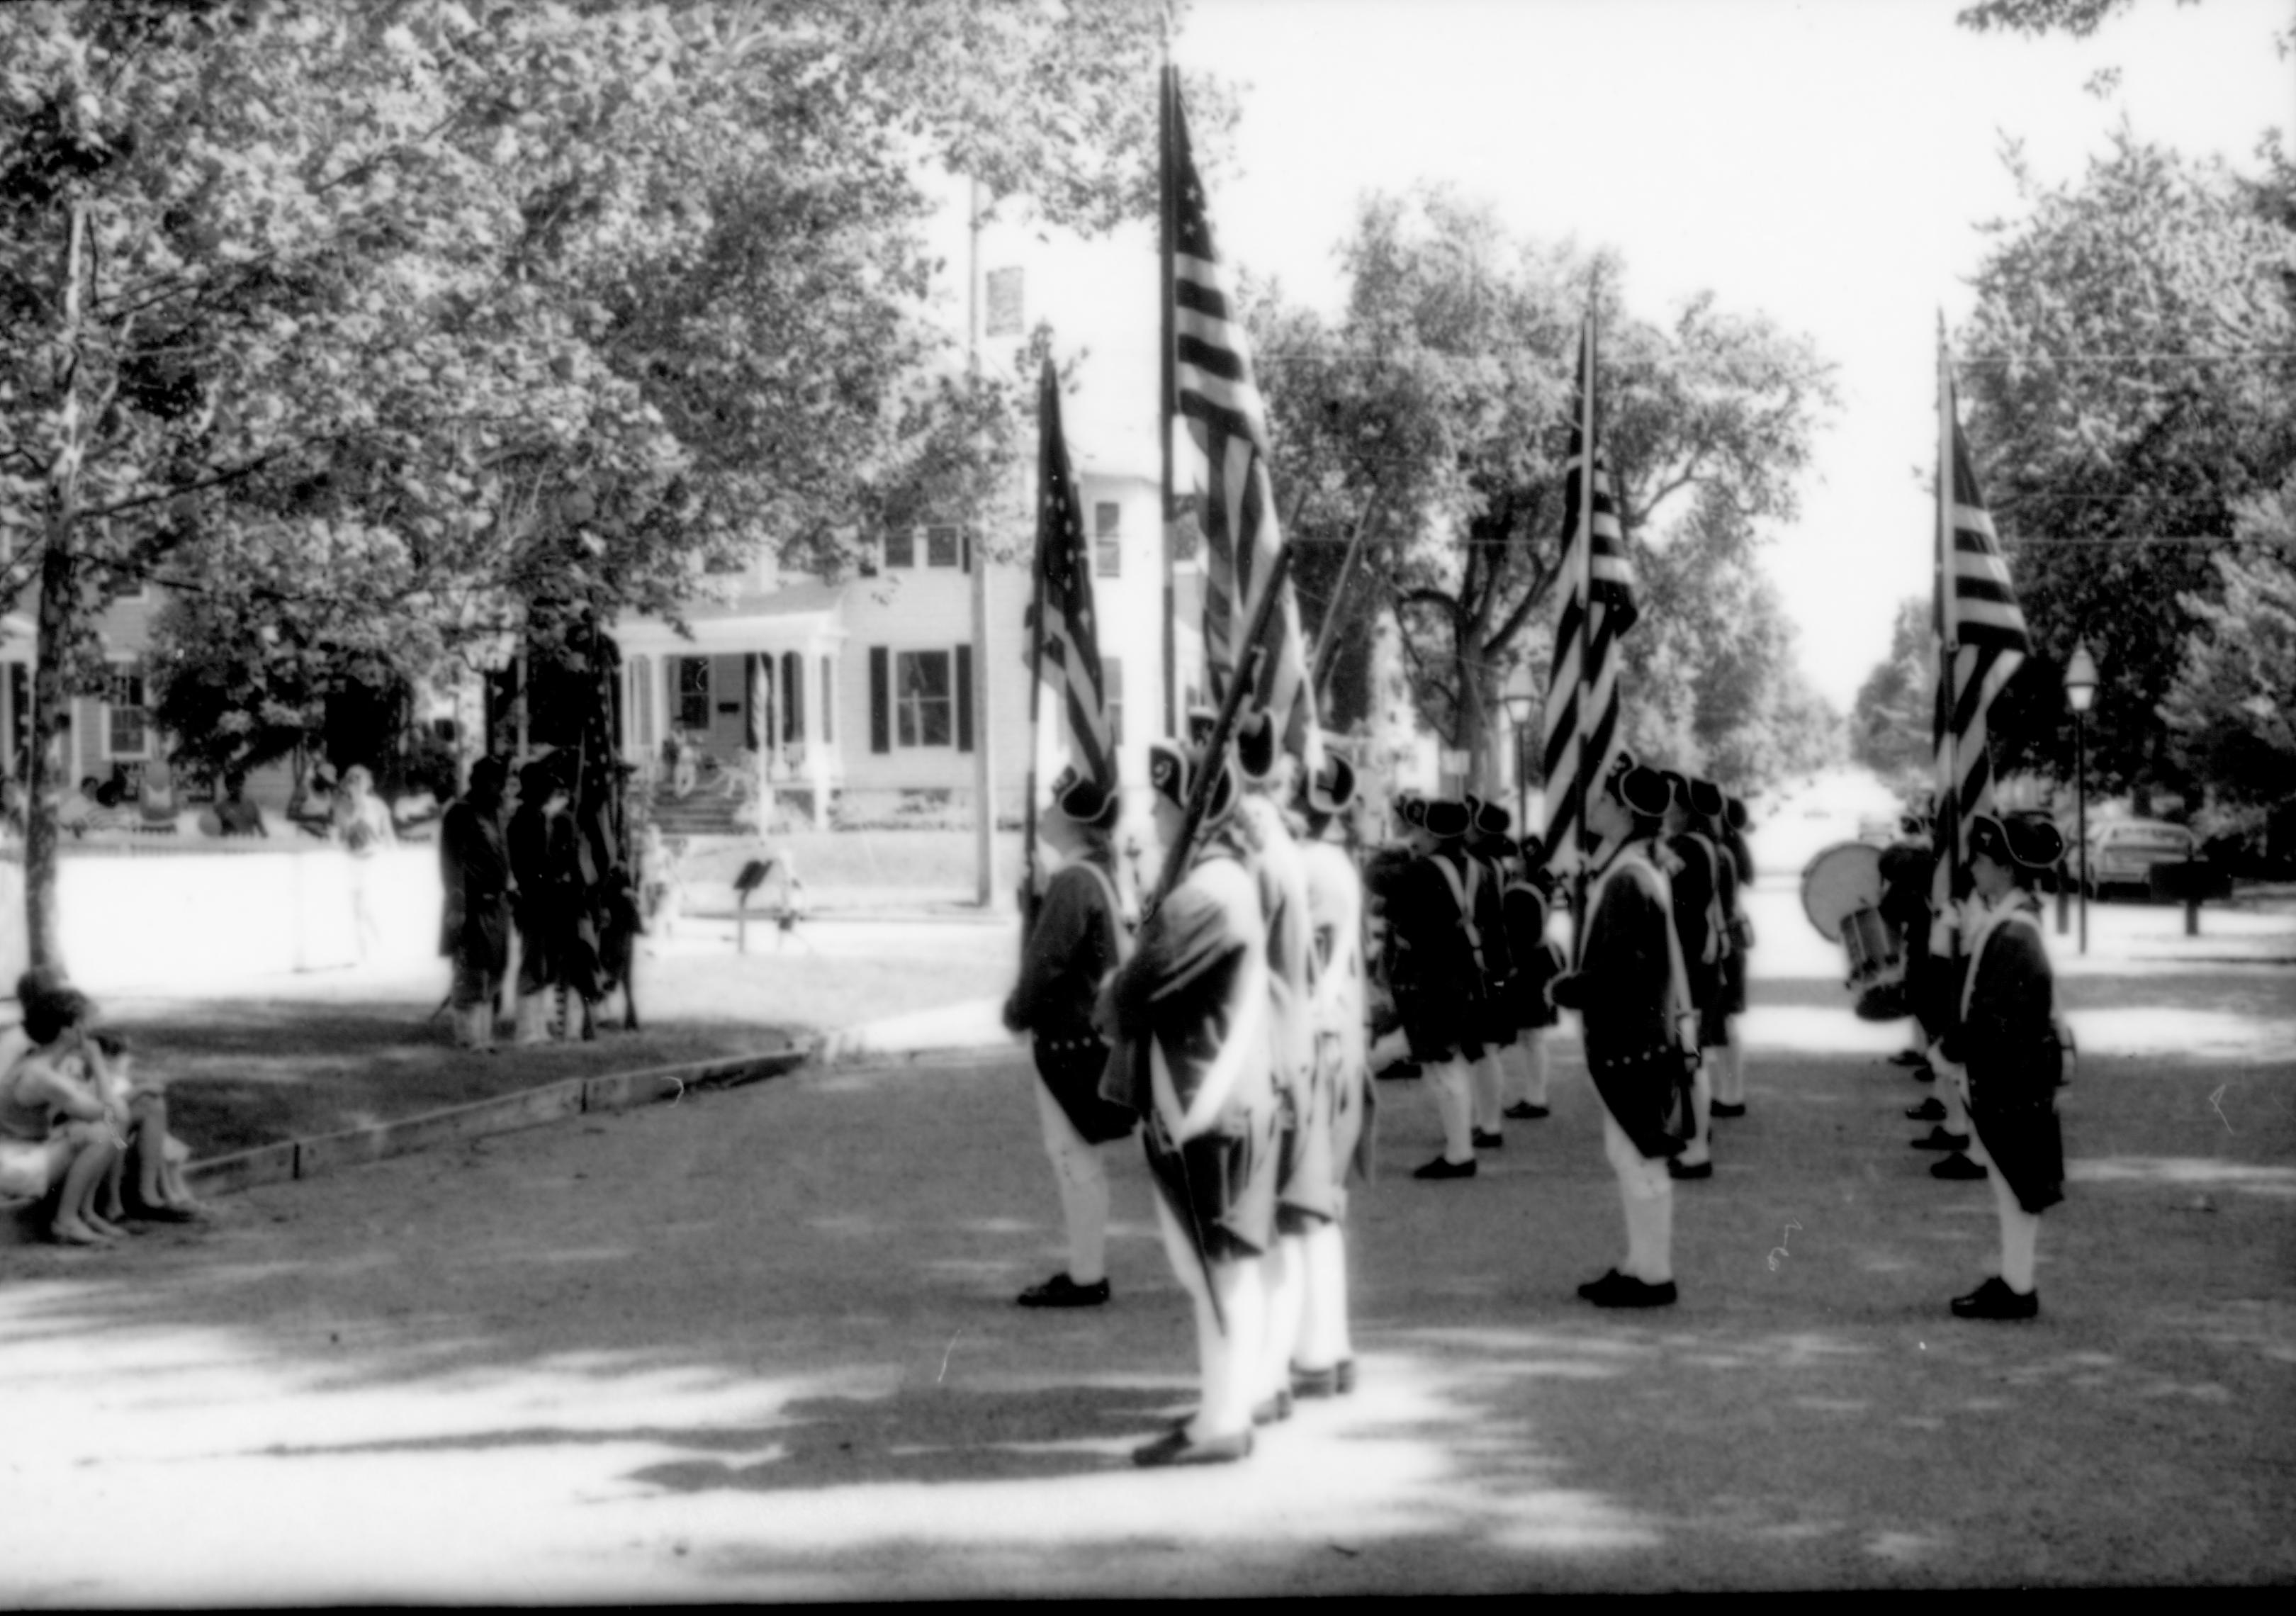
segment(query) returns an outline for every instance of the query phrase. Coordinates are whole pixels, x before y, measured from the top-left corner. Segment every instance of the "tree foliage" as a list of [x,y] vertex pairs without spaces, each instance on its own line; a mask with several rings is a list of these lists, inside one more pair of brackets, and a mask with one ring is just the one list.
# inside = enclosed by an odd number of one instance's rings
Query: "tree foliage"
[[2218,800],[2236,809],[2267,809],[2296,800],[2296,576],[2287,560],[2296,550],[2296,475],[2270,496],[2250,504],[2240,514],[2240,548],[2218,552],[2211,558],[2222,585],[2218,598],[2187,594],[2179,603],[2194,624],[2184,638],[2182,660],[2161,710],[2181,761],[2209,785]]
[[1933,730],[1936,676],[1931,601],[1916,596],[1901,602],[1893,622],[1888,658],[1876,665],[1859,689],[1848,723],[1850,758],[1890,782],[1911,786],[1934,773]]
[[538,601],[669,614],[766,541],[800,564],[835,565],[861,528],[920,485],[982,474],[948,463],[952,444],[979,461],[1012,452],[1009,438],[971,430],[996,401],[931,380],[947,343],[927,316],[924,167],[954,166],[1054,221],[1096,230],[1145,207],[1155,127],[1151,84],[1158,19],[1149,7],[1047,7],[1014,0],[928,0],[894,11],[863,0],[525,4],[495,0],[392,0],[366,7],[282,0],[49,0],[0,9],[0,535],[11,557],[0,596],[39,585],[42,723],[101,675],[94,615],[105,598],[152,578],[217,603],[212,620],[428,673],[447,652],[500,638]]
[[2123,133],[2078,183],[2044,189],[2019,172],[2030,209],[2022,218],[1989,226],[1996,241],[1977,279],[1978,308],[1960,342],[1970,435],[2038,652],[1993,709],[1997,764],[2062,773],[2074,754],[2061,675],[2076,643],[2087,641],[2103,676],[2088,732],[2091,780],[2106,791],[2183,790],[2190,785],[2160,710],[2183,659],[2186,620],[2173,606],[2184,595],[2215,599],[2221,585],[2210,554],[2231,539],[2240,505],[2277,485],[2296,460],[2296,336],[2290,291],[2296,234],[2257,209],[2254,196],[2219,165],[2194,163]]
[[[1371,615],[1390,610],[1400,621],[1418,710],[1447,743],[1477,756],[1486,790],[1497,783],[1486,742],[1501,688],[1518,662],[1546,677],[1562,525],[1562,471],[1582,315],[1591,298],[1600,316],[1602,428],[1637,566],[1650,581],[1653,625],[1683,610],[1662,660],[1657,628],[1628,637],[1631,689],[1683,688],[1740,659],[1742,674],[1784,644],[1763,620],[1775,603],[1756,599],[1748,569],[1762,523],[1791,518],[1816,419],[1834,402],[1830,371],[1804,340],[1695,298],[1663,326],[1626,314],[1615,260],[1508,237],[1490,212],[1437,187],[1367,200],[1341,255],[1351,281],[1345,313],[1334,323],[1283,304],[1279,289],[1263,289],[1248,308],[1269,397],[1279,502],[1304,546],[1300,577],[1304,614],[1320,623],[1349,539],[1363,532],[1365,563],[1341,607],[1342,644],[1366,645]],[[1717,736],[1754,711],[1763,680],[1718,678],[1704,721]],[[1743,611],[1708,612],[1691,633],[1687,606],[1698,589],[1730,578]]]

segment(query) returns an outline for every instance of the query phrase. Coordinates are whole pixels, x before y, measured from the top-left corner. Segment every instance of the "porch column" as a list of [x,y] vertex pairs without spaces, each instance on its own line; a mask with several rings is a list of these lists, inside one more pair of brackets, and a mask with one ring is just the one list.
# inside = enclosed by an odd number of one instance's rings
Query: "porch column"
[[828,829],[826,802],[829,785],[828,747],[824,739],[829,732],[826,718],[830,696],[827,679],[823,677],[824,655],[819,636],[808,635],[799,654],[808,671],[803,682],[807,728],[806,775],[810,790],[812,827],[818,832]]

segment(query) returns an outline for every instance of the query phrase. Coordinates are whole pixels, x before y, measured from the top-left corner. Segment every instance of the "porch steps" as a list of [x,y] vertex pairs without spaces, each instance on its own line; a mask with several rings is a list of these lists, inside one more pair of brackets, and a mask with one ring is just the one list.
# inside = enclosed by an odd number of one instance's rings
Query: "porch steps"
[[713,786],[698,786],[682,800],[665,785],[653,793],[651,808],[652,820],[665,836],[731,836],[743,833],[743,827],[735,823],[736,801]]

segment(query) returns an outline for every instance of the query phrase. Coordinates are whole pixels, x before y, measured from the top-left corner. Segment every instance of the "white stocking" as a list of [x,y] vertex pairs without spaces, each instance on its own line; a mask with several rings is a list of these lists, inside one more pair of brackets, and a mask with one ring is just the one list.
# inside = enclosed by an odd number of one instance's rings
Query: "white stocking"
[[1504,1080],[1496,1047],[1487,1046],[1482,1055],[1472,1063],[1471,1070],[1472,1101],[1472,1125],[1476,1129],[1496,1132],[1502,1126],[1503,1087]]
[[1702,1060],[1693,1077],[1692,1090],[1693,1135],[1680,1159],[1685,1166],[1693,1166],[1710,1160],[1710,1108],[1712,1097],[1712,1086],[1709,1072],[1710,1061]]
[[1718,1097],[1734,1106],[1744,1103],[1743,1049],[1740,1038],[1735,1016],[1725,1020],[1726,1041],[1721,1051]]
[[2025,1212],[2002,1174],[1996,1170],[1993,1177],[2001,1225],[2001,1278],[2010,1289],[2021,1296],[2034,1292],[2039,1215]]
[[1423,1068],[1424,1078],[1436,1103],[1445,1136],[1444,1159],[1455,1164],[1472,1161],[1470,1079],[1465,1062],[1456,1059]]
[[1306,1280],[1306,1299],[1297,1359],[1302,1369],[1323,1370],[1353,1356],[1348,1311],[1345,1241],[1341,1226],[1335,1222],[1318,1222],[1302,1238],[1302,1254]]
[[1546,1108],[1549,1103],[1549,1070],[1543,1032],[1538,1029],[1526,1029],[1521,1036],[1519,1046],[1522,1053],[1521,1062],[1527,1072],[1523,1095],[1531,1104]]
[[1261,1262],[1267,1304],[1255,1403],[1289,1389],[1289,1366],[1295,1356],[1304,1323],[1308,1285],[1303,1236],[1295,1235],[1279,1235],[1274,1249]]
[[1078,1135],[1041,1078],[1035,1087],[1046,1151],[1054,1168],[1062,1200],[1069,1252],[1068,1276],[1078,1285],[1094,1285],[1106,1277],[1105,1251],[1110,1194],[1105,1163],[1102,1153]]

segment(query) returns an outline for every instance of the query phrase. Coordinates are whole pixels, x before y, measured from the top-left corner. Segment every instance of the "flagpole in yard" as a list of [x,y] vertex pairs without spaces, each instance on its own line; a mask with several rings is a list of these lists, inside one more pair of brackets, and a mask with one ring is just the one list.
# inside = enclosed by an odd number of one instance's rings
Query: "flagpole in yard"
[[[971,702],[973,719],[977,902],[984,910],[993,903],[996,806],[993,794],[993,720],[988,700],[988,567],[976,498],[967,513],[965,544],[970,552],[972,655]],[[978,405],[979,385],[980,201],[979,180],[969,181],[968,369],[969,404]]]

